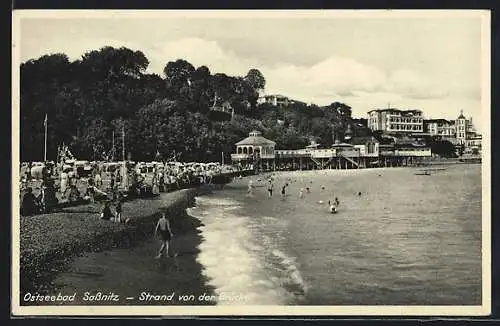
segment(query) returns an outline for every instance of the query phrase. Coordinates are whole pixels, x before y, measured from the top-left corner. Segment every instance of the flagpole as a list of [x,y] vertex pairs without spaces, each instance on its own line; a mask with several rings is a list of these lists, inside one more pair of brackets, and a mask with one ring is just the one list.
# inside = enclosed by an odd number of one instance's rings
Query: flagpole
[[44,122],[45,131],[44,140],[44,162],[48,161],[47,160],[47,125],[48,123],[47,118],[47,114],[46,114]]
[[125,136],[124,127],[124,123],[122,120],[122,161],[125,162]]

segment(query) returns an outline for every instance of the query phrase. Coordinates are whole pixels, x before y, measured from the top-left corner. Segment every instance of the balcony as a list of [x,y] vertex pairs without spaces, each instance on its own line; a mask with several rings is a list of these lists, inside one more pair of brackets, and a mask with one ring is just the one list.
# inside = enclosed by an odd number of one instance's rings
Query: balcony
[[309,150],[301,149],[299,150],[276,150],[276,156],[281,158],[306,157],[310,156]]
[[314,158],[330,158],[337,155],[337,150],[335,149],[317,149],[311,152],[311,156]]

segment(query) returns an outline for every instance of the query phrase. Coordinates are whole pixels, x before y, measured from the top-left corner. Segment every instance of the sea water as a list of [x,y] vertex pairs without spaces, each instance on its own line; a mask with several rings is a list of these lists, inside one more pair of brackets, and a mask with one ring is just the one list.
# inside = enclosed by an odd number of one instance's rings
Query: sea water
[[[220,300],[219,304],[323,305],[481,305],[481,165],[448,165],[427,175],[418,175],[420,168],[300,171],[274,174],[274,192],[272,198],[268,197],[266,175],[237,179],[220,191],[196,199],[196,206],[187,211],[202,221],[200,252],[197,259],[203,266],[203,272],[220,297],[241,296],[244,301]],[[327,203],[337,197],[340,202],[337,214],[330,214]],[[283,199],[279,190],[287,183],[286,195]],[[254,186],[252,194],[247,191],[250,178]],[[302,187],[304,197],[299,196]]]

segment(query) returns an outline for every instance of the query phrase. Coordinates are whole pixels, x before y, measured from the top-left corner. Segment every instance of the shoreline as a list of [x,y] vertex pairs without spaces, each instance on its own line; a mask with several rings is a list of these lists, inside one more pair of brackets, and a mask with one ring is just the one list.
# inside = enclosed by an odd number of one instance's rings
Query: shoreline
[[[39,215],[20,218],[20,249],[19,288],[21,305],[41,304],[43,305],[51,303],[29,303],[23,302],[23,296],[27,293],[50,294],[57,286],[52,282],[62,273],[68,270],[75,260],[87,253],[98,253],[116,249],[127,249],[132,248],[151,237],[154,227],[160,212],[165,211],[172,217],[172,227],[183,247],[188,247],[192,251],[196,251],[201,238],[197,229],[202,223],[197,219],[187,218],[186,208],[191,207],[196,196],[211,192],[211,186],[201,186],[196,188],[184,189],[169,193],[164,193],[157,197],[150,199],[139,199],[126,202],[123,206],[123,214],[132,220],[129,224],[116,223],[109,221],[100,220],[98,214],[100,205],[92,204],[69,208],[57,213]],[[202,278],[200,266],[200,270],[189,273],[193,280]]]

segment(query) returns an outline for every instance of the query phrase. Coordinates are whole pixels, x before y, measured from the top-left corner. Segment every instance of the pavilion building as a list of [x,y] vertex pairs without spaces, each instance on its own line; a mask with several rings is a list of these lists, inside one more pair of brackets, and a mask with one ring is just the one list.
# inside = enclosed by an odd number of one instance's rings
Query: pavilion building
[[269,169],[274,162],[275,156],[275,147],[276,143],[261,136],[261,132],[255,130],[250,132],[248,137],[236,143],[236,154],[231,154],[231,158],[234,163],[244,166],[251,166],[255,168],[262,167]]

